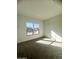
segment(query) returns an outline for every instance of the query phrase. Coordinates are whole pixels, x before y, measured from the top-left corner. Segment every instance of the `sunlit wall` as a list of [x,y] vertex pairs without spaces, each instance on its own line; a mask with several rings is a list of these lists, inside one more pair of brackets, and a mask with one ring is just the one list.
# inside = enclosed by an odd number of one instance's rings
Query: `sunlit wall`
[[45,21],[44,24],[45,25],[44,28],[45,29],[44,32],[44,36],[51,38],[52,40],[56,40],[61,42],[62,40],[61,41],[62,33],[62,15],[60,15],[62,14],[58,15],[52,18]]

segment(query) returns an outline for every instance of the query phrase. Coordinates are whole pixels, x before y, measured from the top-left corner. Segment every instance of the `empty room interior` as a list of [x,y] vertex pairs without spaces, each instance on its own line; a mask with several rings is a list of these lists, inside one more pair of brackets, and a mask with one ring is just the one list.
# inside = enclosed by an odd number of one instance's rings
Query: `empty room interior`
[[62,59],[62,0],[17,0],[17,58],[35,59]]

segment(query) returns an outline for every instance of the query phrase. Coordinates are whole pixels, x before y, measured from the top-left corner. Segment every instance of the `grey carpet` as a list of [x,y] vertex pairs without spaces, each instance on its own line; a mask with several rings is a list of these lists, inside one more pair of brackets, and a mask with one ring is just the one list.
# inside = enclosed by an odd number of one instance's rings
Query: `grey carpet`
[[[37,43],[36,42],[40,40],[43,40],[43,38],[39,38],[39,39],[29,41],[25,42],[24,42],[17,44],[17,57],[22,58],[27,57],[27,59],[62,59],[62,48],[61,47],[53,46],[49,44],[45,44]],[[52,42],[52,44],[53,44],[53,43]]]

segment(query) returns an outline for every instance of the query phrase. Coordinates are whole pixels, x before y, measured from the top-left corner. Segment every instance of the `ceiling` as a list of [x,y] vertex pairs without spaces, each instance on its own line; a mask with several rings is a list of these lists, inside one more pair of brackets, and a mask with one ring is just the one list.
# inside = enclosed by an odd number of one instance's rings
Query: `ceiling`
[[26,16],[31,17],[36,19],[45,20],[53,17],[62,13],[62,5],[61,0],[60,1],[58,0],[18,0],[17,3],[17,14],[24,16]]

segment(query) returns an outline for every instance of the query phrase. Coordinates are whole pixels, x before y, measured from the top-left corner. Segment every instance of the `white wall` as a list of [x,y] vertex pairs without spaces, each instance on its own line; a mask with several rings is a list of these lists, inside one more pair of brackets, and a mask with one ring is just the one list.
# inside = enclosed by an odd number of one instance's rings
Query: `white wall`
[[[20,15],[17,15],[17,40],[18,44],[20,42],[26,41],[37,38],[43,36],[43,22],[38,20],[33,19],[29,17],[25,17]],[[25,27],[26,23],[27,22],[30,21],[38,23],[40,26],[40,31],[38,35],[27,36],[26,33],[26,25]]]
[[[17,40],[18,44],[20,42],[26,41],[40,37],[45,36],[51,38],[51,30],[61,37],[62,37],[62,15],[58,15],[50,19],[42,21],[43,20],[36,20],[29,17],[25,17],[20,15],[18,15],[17,20]],[[26,33],[26,25],[25,27],[26,22],[30,22],[29,21],[35,22],[39,24],[40,24],[40,31],[38,35],[27,36]]]
[[62,15],[58,15],[50,19],[44,21],[44,36],[51,38],[51,30],[57,34],[57,35],[61,37],[62,35]]

